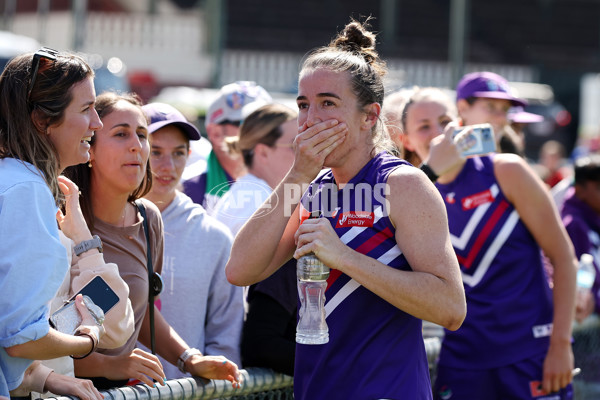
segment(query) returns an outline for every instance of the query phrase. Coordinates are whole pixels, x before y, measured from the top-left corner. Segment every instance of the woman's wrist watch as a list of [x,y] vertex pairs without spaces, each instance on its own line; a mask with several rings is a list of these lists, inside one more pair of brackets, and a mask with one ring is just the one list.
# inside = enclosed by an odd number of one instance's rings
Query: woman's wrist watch
[[199,349],[193,348],[188,348],[180,355],[177,361],[177,366],[181,372],[186,373],[185,367],[185,363],[191,356],[196,355],[202,355],[202,354]]
[[101,254],[103,250],[102,245],[102,241],[98,235],[93,235],[92,239],[83,241],[76,245],[73,249],[76,256],[78,256],[87,251],[96,247]]

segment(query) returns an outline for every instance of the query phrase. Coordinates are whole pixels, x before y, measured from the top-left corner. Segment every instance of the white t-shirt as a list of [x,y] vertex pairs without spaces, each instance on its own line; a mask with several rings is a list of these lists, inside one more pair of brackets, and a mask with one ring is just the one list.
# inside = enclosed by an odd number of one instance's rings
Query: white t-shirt
[[182,175],[182,180],[187,180],[199,175],[205,171],[207,167],[207,159],[209,154],[212,149],[211,143],[205,138],[201,137],[202,139],[190,141],[190,147],[191,153],[187,161],[186,166]]
[[228,192],[223,195],[215,207],[213,215],[215,218],[225,224],[230,229],[234,237],[244,224],[271,194],[272,188],[263,180],[250,173],[248,173],[233,183]]

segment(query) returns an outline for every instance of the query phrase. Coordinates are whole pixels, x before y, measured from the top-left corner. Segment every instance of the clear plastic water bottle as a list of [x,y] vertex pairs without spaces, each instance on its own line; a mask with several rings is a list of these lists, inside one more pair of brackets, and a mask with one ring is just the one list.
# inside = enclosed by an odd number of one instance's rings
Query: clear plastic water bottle
[[296,342],[302,344],[326,344],[329,340],[328,328],[325,318],[325,290],[327,285],[326,281],[331,270],[312,253],[310,253],[299,258],[297,262],[297,282],[300,301],[299,319],[296,332]]
[[596,271],[595,267],[593,263],[593,256],[589,254],[585,253],[581,255],[578,267],[577,274],[577,283],[578,291],[587,291],[591,290],[595,280],[596,275]]

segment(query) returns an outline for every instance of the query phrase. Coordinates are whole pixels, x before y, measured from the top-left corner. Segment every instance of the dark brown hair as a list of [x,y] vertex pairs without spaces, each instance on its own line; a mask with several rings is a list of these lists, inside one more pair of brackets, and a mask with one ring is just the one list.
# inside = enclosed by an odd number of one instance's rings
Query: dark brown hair
[[62,197],[57,180],[60,170],[60,162],[58,153],[48,136],[34,124],[34,115],[37,121],[43,121],[44,129],[53,124],[60,124],[63,120],[65,111],[72,99],[72,87],[83,80],[94,76],[94,72],[86,62],[78,56],[66,53],[59,53],[54,60],[40,58],[40,67],[36,75],[34,84],[28,97],[28,89],[32,80],[32,66],[33,52],[15,58],[9,62],[0,77],[0,158],[10,157],[32,164],[44,179],[48,185],[58,206]]
[[[336,72],[345,72],[350,75],[352,91],[356,95],[361,112],[368,104],[379,103],[382,107],[384,98],[384,86],[383,79],[387,71],[386,63],[380,59],[375,47],[375,34],[368,30],[370,17],[364,23],[354,20],[347,24],[343,30],[334,38],[328,46],[322,47],[310,53],[302,65],[300,75],[307,71],[324,68]],[[380,118],[372,130],[372,143],[376,152],[383,150],[389,150],[394,148],[386,130],[385,125]]]
[[[79,188],[81,193],[80,202],[83,214],[91,230],[93,229],[94,223],[94,217],[91,199],[92,195],[91,190],[91,168],[85,163],[65,169],[64,174],[76,184]],[[120,101],[125,101],[139,108],[143,116],[147,118],[142,108],[142,103],[139,97],[135,94],[131,93],[119,94],[111,92],[104,92],[97,97],[96,101],[95,108],[101,120],[115,110],[115,105]],[[144,196],[151,191],[152,183],[152,173],[149,158],[146,164],[146,173],[144,178],[140,185],[129,195],[128,202],[132,202]],[[95,143],[95,135],[90,142],[92,148]]]

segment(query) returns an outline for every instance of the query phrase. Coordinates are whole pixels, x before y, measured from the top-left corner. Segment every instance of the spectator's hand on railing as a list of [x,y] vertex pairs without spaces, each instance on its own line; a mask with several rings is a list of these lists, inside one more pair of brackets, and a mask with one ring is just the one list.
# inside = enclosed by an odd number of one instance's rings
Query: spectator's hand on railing
[[130,353],[118,356],[104,358],[111,364],[106,366],[105,373],[105,377],[112,380],[131,379],[136,379],[146,384],[151,387],[155,386],[153,379],[164,386],[166,379],[162,366],[158,358],[152,354],[137,348]]
[[104,397],[93,385],[92,381],[63,375],[53,372],[47,377],[44,389],[52,393],[60,395],[76,396],[82,400],[102,400]]
[[192,375],[202,377],[208,379],[223,379],[232,382],[232,388],[241,388],[242,377],[236,364],[222,356],[212,356],[194,355],[185,362],[186,371],[189,371]]

